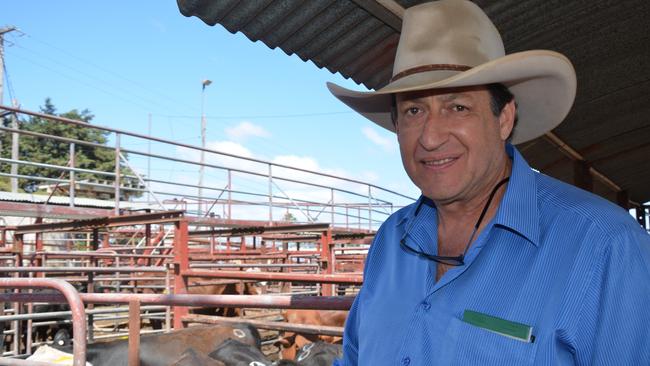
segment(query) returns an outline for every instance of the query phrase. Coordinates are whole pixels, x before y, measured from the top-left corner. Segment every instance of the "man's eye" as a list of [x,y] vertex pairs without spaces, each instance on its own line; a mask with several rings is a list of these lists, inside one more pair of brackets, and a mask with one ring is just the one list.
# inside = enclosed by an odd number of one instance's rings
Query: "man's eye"
[[456,112],[463,112],[468,110],[469,109],[465,106],[456,104],[451,107],[452,110]]
[[410,116],[417,115],[420,111],[420,109],[416,107],[410,107],[405,110],[405,114]]

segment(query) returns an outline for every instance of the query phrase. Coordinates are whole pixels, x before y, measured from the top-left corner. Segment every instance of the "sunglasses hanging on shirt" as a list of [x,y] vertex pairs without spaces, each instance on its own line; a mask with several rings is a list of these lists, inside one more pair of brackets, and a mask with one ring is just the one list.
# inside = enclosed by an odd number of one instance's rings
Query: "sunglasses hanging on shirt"
[[497,184],[493,189],[485,205],[468,241],[462,254],[458,256],[441,256],[429,254],[415,249],[406,244],[406,240],[409,230],[406,230],[400,242],[400,246],[405,250],[411,253],[432,261],[443,264],[453,266],[461,266],[465,264],[464,260],[468,249],[473,240],[488,209],[496,193],[501,186],[508,182],[510,177],[506,177]]

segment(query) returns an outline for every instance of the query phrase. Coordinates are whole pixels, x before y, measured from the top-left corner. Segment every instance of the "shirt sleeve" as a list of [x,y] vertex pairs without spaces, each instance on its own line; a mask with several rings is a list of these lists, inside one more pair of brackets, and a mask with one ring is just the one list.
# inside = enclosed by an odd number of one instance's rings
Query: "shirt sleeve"
[[354,366],[358,365],[358,330],[359,324],[358,320],[359,316],[359,303],[361,295],[361,291],[355,299],[346,320],[343,341],[343,358],[335,360],[333,366]]
[[575,356],[578,365],[650,365],[650,312],[648,308],[650,301],[650,236],[644,230],[627,228],[609,237],[601,238],[601,246],[584,299],[577,326]]

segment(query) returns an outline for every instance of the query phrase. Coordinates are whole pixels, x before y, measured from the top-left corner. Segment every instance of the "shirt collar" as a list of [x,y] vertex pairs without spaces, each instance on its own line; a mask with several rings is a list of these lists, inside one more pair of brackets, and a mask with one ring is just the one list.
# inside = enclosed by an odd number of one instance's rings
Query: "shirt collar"
[[[512,170],[510,179],[508,183],[506,192],[501,201],[494,220],[496,225],[509,228],[521,235],[537,247],[539,243],[539,212],[537,200],[537,191],[535,173],[530,167],[516,148],[510,144],[506,144],[506,152],[512,160]],[[428,198],[421,195],[418,200],[409,206],[406,214],[397,222],[398,226],[410,221],[426,206],[435,210],[435,204]]]
[[538,247],[540,234],[539,221],[539,212],[537,196],[537,182],[534,171],[530,167],[518,150],[513,146],[507,143],[506,148],[507,155],[512,159],[512,170],[511,175],[506,192],[502,199],[495,217],[495,224],[510,228],[524,237],[534,245]]
[[407,210],[405,215],[402,217],[400,219],[397,223],[398,226],[402,225],[406,222],[410,221],[417,216],[423,207],[424,206],[429,206],[435,210],[435,204],[428,198],[421,194],[417,201],[413,203],[406,207]]

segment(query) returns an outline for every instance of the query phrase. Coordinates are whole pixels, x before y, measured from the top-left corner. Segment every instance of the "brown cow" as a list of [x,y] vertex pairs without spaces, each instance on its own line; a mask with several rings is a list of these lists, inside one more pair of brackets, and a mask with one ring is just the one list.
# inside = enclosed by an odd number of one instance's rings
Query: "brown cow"
[[[228,280],[198,277],[193,277],[188,279],[187,284],[187,293],[201,295],[236,295],[240,294],[247,295],[257,295],[266,293],[266,287],[257,282],[249,281]],[[237,308],[226,308],[203,307],[194,309],[190,312],[197,314],[236,317],[241,315],[241,309]],[[149,318],[149,323],[153,329],[162,329],[163,321],[162,319]],[[137,282],[141,285],[148,285],[158,283],[158,280],[141,280]],[[144,293],[159,293],[160,291],[148,288],[141,288],[139,292]]]
[[[304,310],[290,309],[282,311],[282,316],[286,322],[299,324],[343,327],[349,311],[321,310]],[[285,332],[282,338],[279,342],[282,346],[282,357],[286,359],[294,359],[298,350],[308,343],[320,341],[330,343],[340,343],[341,337],[322,335],[307,334],[290,332]]]
[[[245,281],[221,280],[198,278],[191,278],[188,284],[188,294],[211,295],[235,295],[239,294],[246,295],[260,295],[265,293],[265,288],[259,285],[255,282]],[[202,308],[192,311],[195,313],[206,315],[229,316],[241,316],[241,309],[237,308]]]

